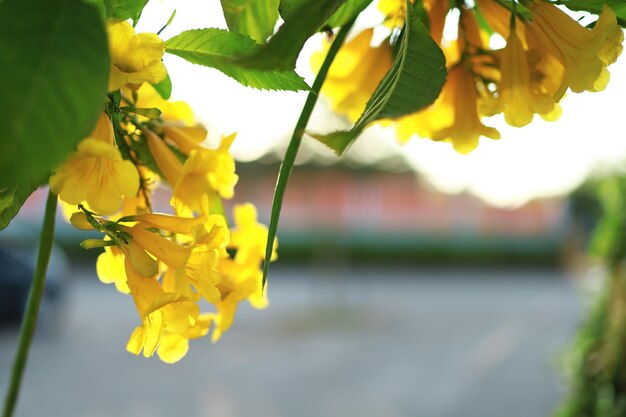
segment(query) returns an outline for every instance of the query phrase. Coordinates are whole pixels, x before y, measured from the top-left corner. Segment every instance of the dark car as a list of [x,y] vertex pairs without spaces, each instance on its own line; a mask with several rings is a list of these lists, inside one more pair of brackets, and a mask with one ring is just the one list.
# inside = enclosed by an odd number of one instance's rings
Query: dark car
[[[0,325],[14,325],[19,323],[23,314],[36,263],[39,234],[36,226],[31,225],[15,220],[8,227],[0,232]],[[40,314],[45,317],[58,304],[63,293],[63,283],[69,270],[67,258],[60,248],[53,247],[47,274],[45,291]]]

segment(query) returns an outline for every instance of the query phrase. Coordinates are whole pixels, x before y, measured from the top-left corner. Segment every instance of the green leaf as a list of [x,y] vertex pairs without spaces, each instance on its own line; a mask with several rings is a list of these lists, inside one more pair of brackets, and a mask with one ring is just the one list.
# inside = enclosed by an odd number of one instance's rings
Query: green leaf
[[622,27],[626,27],[626,1],[622,0],[565,0],[560,3],[574,11],[587,11],[593,14],[600,14],[604,5],[606,4],[612,8],[616,14],[618,24]]
[[326,23],[325,26],[328,26],[332,28],[339,27],[344,25],[355,18],[368,6],[372,3],[372,0],[347,0],[330,18]]
[[161,27],[157,33],[157,35],[160,35],[173,21],[176,15],[176,9],[174,9],[171,14],[169,18],[165,24]]
[[104,0],[107,18],[122,20],[132,19],[135,23],[138,20],[144,8],[148,2],[148,0]]
[[367,104],[365,110],[351,130],[335,132],[327,135],[311,135],[335,151],[340,156],[356,139],[369,123],[386,118],[397,118],[417,111],[434,102],[440,93],[446,78],[445,59],[443,53],[437,44],[433,41],[428,32],[408,3],[407,5],[407,21],[401,35],[398,51],[391,68],[380,83]]
[[304,5],[305,5],[308,0],[280,0],[279,8],[279,12],[281,17],[285,21],[291,20],[296,13],[296,11]]
[[275,25],[278,18],[278,12],[279,0],[221,0],[222,8],[227,25],[230,30],[248,36],[260,44],[265,43],[268,37],[273,34]]
[[0,231],[7,227],[12,219],[15,217],[26,200],[37,188],[37,186],[32,186],[21,184],[13,188],[0,191]]
[[306,0],[301,2],[297,9],[288,8],[290,12],[284,23],[266,45],[259,49],[236,61],[246,67],[267,70],[290,70],[294,68],[299,54],[305,42],[322,27],[328,19],[342,4],[346,0]]
[[263,276],[262,285],[265,286],[277,231],[284,196],[289,178],[307,125],[317,101],[319,97],[320,90],[325,80],[331,65],[351,29],[354,21],[349,21],[346,25],[342,26],[335,37],[317,74],[297,122],[280,167],[273,198],[266,245],[265,258],[263,268]]
[[245,86],[261,89],[298,91],[309,89],[308,85],[292,69],[284,71],[271,71],[243,68],[233,61],[233,58],[239,55],[253,53],[262,47],[246,36],[233,32],[213,28],[188,30],[166,41],[166,52],[176,55],[192,63],[210,67],[217,69]]
[[167,74],[165,79],[164,79],[160,82],[156,84],[151,84],[158,93],[163,99],[167,100],[171,97],[172,87],[171,78],[170,80],[169,74]]
[[0,77],[0,172],[0,188],[13,189],[21,184],[32,184],[49,176],[52,170],[64,161],[69,153],[74,150],[78,141],[90,133],[103,109],[110,64],[105,30],[101,19],[96,9],[80,0],[6,0],[0,3],[0,44],[2,48],[0,55],[0,66],[2,73]]

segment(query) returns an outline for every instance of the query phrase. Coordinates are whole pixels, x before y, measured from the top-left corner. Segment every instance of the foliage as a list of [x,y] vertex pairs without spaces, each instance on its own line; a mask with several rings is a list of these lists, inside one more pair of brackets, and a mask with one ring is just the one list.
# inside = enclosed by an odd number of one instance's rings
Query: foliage
[[626,348],[626,272],[623,267],[626,256],[626,246],[623,234],[626,226],[626,177],[612,177],[601,182],[598,187],[598,197],[603,207],[603,213],[599,223],[595,230],[590,248],[593,255],[601,257],[606,267],[603,292],[599,296],[584,325],[579,332],[568,356],[566,365],[570,382],[570,392],[568,397],[555,413],[555,417],[610,417],[623,415],[626,410],[626,398],[623,387],[626,380],[626,360],[623,353]]
[[441,90],[445,81],[445,59],[441,50],[429,35],[427,30],[413,11],[413,7],[407,7],[405,28],[402,33],[394,62],[391,68],[372,95],[364,111],[352,129],[348,131],[338,132],[323,136],[315,134],[316,138],[341,155],[346,149],[371,122],[387,118],[397,118],[415,112],[434,102]]
[[260,89],[279,90],[288,90],[295,91],[309,89],[303,79],[296,74],[293,68],[284,70],[250,69],[242,67],[234,58],[239,55],[254,54],[263,49],[251,39],[238,33],[213,28],[188,30],[166,41],[166,51],[185,59],[192,63],[215,68],[244,85]]
[[3,46],[0,63],[2,69],[0,104],[0,136],[2,140],[2,151],[0,155],[0,187],[12,189],[27,184],[34,184],[50,175],[53,169],[64,160],[75,147],[79,140],[89,133],[95,122],[104,100],[109,64],[106,37],[102,21],[95,9],[79,0],[7,0],[0,3],[0,42]]

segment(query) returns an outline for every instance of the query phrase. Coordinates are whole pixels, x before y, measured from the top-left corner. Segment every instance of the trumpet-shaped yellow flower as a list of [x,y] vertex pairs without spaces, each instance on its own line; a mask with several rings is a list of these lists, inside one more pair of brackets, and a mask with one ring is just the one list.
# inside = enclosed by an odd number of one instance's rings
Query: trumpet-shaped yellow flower
[[[510,35],[510,28],[511,12],[495,0],[477,0],[476,3],[479,10],[484,16],[486,21],[493,30],[501,35],[506,39],[508,39]],[[525,39],[525,27],[519,16],[516,19],[516,31],[523,44]]]
[[113,283],[118,291],[127,294],[130,292],[126,280],[126,276],[124,264],[125,258],[122,252],[117,247],[105,247],[105,251],[99,255],[96,264],[96,268],[97,274],[101,282],[108,284]]
[[62,166],[58,168],[49,181],[52,192],[59,195],[60,199],[72,205],[77,205],[86,202],[89,207],[100,214],[112,214],[119,210],[124,196],[133,197],[137,194],[139,186],[139,176],[136,168],[129,160],[123,160],[119,151],[115,146],[113,136],[112,128],[106,115],[103,112],[93,133],[78,144],[77,151],[71,154]]
[[[233,210],[234,214],[235,226],[231,231],[230,246],[237,249],[236,260],[247,263],[249,259],[258,267],[260,261],[265,259],[265,250],[268,237],[268,227],[258,222],[258,214],[255,206],[250,203],[240,205],[236,205]],[[276,239],[273,243],[273,252],[270,260],[273,261],[278,257],[276,251],[278,244]]]
[[617,24],[615,13],[609,6],[605,5],[593,29],[588,29],[582,26],[553,4],[542,1],[534,0],[527,5],[532,13],[533,19],[529,26],[534,31],[537,38],[558,60],[564,68],[565,81],[572,91],[577,92],[588,91],[600,91],[605,88],[609,80],[609,73],[606,67],[613,63],[621,53],[624,34]]
[[267,304],[267,300],[264,296],[262,288],[262,272],[257,268],[250,268],[249,265],[243,265],[236,262],[231,259],[224,259],[220,261],[219,269],[222,273],[222,277],[217,287],[221,295],[221,299],[216,303],[217,313],[213,317],[215,325],[212,335],[212,341],[215,342],[219,340],[223,334],[229,329],[233,322],[237,309],[239,303],[247,299],[251,301],[251,305],[256,308],[264,308]]
[[160,359],[167,363],[175,363],[185,356],[189,348],[189,340],[205,336],[208,332],[214,318],[214,314],[200,314],[197,318],[195,324],[182,334],[172,333],[166,330],[162,333],[159,345],[157,349],[157,353]]
[[[235,205],[234,212],[235,226],[231,231],[231,239],[228,246],[236,251],[235,258],[219,258],[217,269],[221,275],[221,279],[217,285],[220,295],[220,300],[216,303],[217,311],[214,317],[215,326],[212,335],[212,341],[216,342],[230,327],[234,319],[238,304],[247,299],[253,307],[259,309],[264,308],[269,304],[262,283],[261,261],[265,258],[265,247],[268,236],[268,228],[258,222],[256,209],[253,204]],[[271,260],[277,259],[276,251],[277,243],[275,240]]]
[[499,100],[507,123],[516,127],[522,127],[531,122],[534,114],[550,114],[555,109],[555,103],[552,97],[548,94],[539,90],[537,85],[532,86],[527,54],[515,31],[511,31],[507,45],[501,53],[501,80],[498,86],[500,96]]
[[231,198],[234,194],[234,187],[238,180],[238,176],[235,172],[235,163],[229,149],[237,134],[232,134],[223,138],[218,148],[213,150],[202,148],[192,150],[175,185],[172,197],[172,204],[179,215],[186,215],[192,212],[203,212],[205,206],[203,202],[208,196],[217,195],[223,198]]
[[172,187],[178,182],[183,170],[183,164],[174,153],[160,137],[153,132],[147,129],[146,128],[143,132],[146,138],[148,147],[153,158],[162,174]]
[[139,108],[158,108],[161,112],[159,124],[163,129],[163,132],[166,139],[183,153],[188,156],[192,150],[200,148],[200,144],[206,139],[207,133],[206,129],[199,125],[195,124],[193,112],[190,106],[186,103],[182,101],[169,101],[162,98],[151,85],[146,83],[137,92],[137,99],[135,106]]
[[145,82],[137,91],[137,100],[134,105],[138,108],[158,108],[161,112],[160,118],[167,122],[175,122],[180,123],[186,126],[192,126],[195,122],[194,115],[192,109],[186,102],[180,101],[172,101],[163,99],[153,86]]
[[134,330],[127,344],[127,350],[137,355],[143,350],[144,356],[148,357],[152,355],[160,345],[164,333],[184,335],[196,324],[199,314],[199,306],[187,298],[175,293],[166,293],[155,278],[145,278],[137,273],[127,258],[125,265],[128,286],[141,319],[143,323]]
[[158,260],[173,268],[180,268],[184,267],[191,253],[191,248],[178,244],[152,231],[150,224],[139,223],[131,227],[120,225],[118,227],[120,231],[128,233],[131,237],[133,242],[142,249],[153,255]]
[[206,139],[207,133],[206,129],[201,126],[186,126],[176,123],[170,123],[172,122],[163,124],[163,129],[166,139],[174,143],[179,150],[186,155],[189,155],[192,151],[201,149],[200,143]]
[[452,125],[434,132],[430,137],[434,140],[442,140],[451,143],[458,152],[465,154],[469,153],[478,146],[479,136],[485,136],[495,140],[500,138],[499,132],[494,128],[483,125],[478,114],[478,97],[474,77],[470,71],[464,63],[460,63],[450,70],[446,84],[441,94],[442,105],[453,108],[453,121]]
[[108,91],[114,91],[124,86],[134,89],[139,88],[144,82],[157,83],[163,80],[167,75],[166,69],[161,60],[165,50],[165,44],[156,34],[150,33],[135,34],[133,27],[126,21],[108,21],[107,26],[107,31],[111,64],[108,87]]
[[[345,44],[339,51],[329,70],[326,80],[321,91],[329,100],[334,111],[347,116],[350,120],[355,121],[359,118],[372,94],[392,64],[392,53],[391,48],[386,42],[377,47],[372,47],[371,42],[373,34],[373,29],[367,29]],[[323,49],[313,54],[311,61],[312,68],[316,70],[320,67],[329,48],[328,42]]]

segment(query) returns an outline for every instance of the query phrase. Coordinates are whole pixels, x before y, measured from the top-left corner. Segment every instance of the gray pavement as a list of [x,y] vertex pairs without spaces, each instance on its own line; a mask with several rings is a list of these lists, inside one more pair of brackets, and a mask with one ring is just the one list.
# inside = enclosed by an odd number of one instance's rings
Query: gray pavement
[[[16,417],[171,417],[547,417],[564,391],[556,370],[559,357],[575,329],[583,312],[580,295],[560,272],[545,270],[467,270],[364,268],[273,268],[269,286],[271,306],[262,312],[242,307],[232,330],[215,346],[208,340],[193,341],[188,356],[176,365],[165,365],[155,358],[134,357],[123,350],[126,341],[137,321],[130,299],[99,283],[92,269],[79,269],[68,283],[65,301],[60,311],[50,310],[34,343]],[[4,393],[15,346],[16,331],[4,329],[0,334],[0,390]]]

